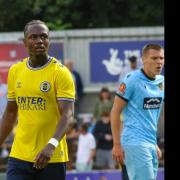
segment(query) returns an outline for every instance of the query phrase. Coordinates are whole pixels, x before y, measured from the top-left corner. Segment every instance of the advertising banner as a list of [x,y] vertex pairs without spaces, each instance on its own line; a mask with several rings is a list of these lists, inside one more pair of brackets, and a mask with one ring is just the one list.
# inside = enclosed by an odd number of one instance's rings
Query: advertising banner
[[[15,63],[22,60],[24,58],[28,56],[26,52],[26,48],[25,48],[24,44],[20,43],[1,43],[0,46],[0,75],[2,78],[2,80],[5,84],[7,81],[7,77],[8,71],[10,66]],[[49,51],[49,55],[52,56],[56,57],[58,59],[62,59],[63,57],[63,44],[61,43],[57,43],[53,42],[50,44]]]
[[128,64],[128,58],[131,56],[136,56],[138,59],[138,66],[142,66],[141,55],[141,51],[144,45],[150,43],[157,43],[163,46],[164,46],[164,41],[162,40],[139,40],[137,41],[128,41],[108,42],[94,42],[90,43],[90,78],[91,82],[95,83],[98,82],[117,82],[122,69],[129,65]]

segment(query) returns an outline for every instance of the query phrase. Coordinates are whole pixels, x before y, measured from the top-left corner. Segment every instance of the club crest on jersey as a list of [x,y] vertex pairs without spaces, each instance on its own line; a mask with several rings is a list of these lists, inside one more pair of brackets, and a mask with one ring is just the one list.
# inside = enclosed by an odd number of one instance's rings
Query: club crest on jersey
[[40,86],[40,90],[43,92],[48,92],[49,91],[51,86],[50,87],[50,83],[45,81],[46,82],[42,82]]
[[124,95],[126,87],[125,83],[121,83],[119,87],[119,92],[123,95]]
[[163,83],[162,82],[158,84],[158,87],[161,89],[159,90],[163,90]]

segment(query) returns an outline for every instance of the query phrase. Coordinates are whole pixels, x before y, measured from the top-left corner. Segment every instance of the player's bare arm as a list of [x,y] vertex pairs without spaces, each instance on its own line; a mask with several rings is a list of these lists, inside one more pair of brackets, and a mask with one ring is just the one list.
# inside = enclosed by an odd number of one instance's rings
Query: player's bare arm
[[[54,138],[60,141],[67,131],[69,127],[70,124],[72,123],[74,114],[74,102],[64,101],[57,101],[58,105],[59,111],[61,115],[61,119],[58,124],[54,135],[52,138]],[[41,169],[45,167],[48,163],[52,156],[54,152],[55,148],[56,147],[49,143],[48,143],[42,151],[37,155],[35,160],[34,167]]]
[[16,121],[17,113],[17,105],[15,101],[9,101],[7,104],[3,117],[1,122],[0,129],[0,147],[4,141],[9,134],[13,128],[14,125]]
[[156,143],[156,149],[158,158],[159,160],[162,156],[162,152],[158,145]]
[[120,115],[124,107],[126,106],[127,102],[124,100],[116,96],[115,95],[114,103],[111,112],[111,125],[113,140],[113,144],[112,155],[113,159],[122,164],[124,163],[124,155],[123,150],[120,143],[120,132],[121,128]]

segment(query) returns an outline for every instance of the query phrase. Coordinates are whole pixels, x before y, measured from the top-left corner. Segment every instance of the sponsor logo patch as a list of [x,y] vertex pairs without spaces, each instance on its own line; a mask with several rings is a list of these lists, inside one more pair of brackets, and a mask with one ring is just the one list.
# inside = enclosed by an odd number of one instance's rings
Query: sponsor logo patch
[[123,95],[124,95],[126,87],[125,83],[121,83],[119,87],[119,92]]
[[159,109],[161,104],[162,98],[163,97],[153,97],[151,98],[144,98],[143,109]]
[[22,84],[21,82],[17,82],[17,84],[16,88],[21,88]]

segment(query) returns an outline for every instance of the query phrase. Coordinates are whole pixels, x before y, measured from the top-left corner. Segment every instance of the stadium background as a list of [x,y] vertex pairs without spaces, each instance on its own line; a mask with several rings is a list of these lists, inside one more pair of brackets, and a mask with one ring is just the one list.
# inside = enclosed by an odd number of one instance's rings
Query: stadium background
[[[79,118],[88,121],[92,119],[93,106],[100,90],[103,86],[107,86],[113,94],[117,86],[118,70],[123,68],[121,64],[127,61],[128,56],[135,55],[139,58],[139,64],[141,64],[140,54],[140,50],[145,43],[150,42],[157,42],[164,45],[163,6],[163,0],[152,1],[142,0],[128,0],[85,0],[81,1],[73,0],[57,0],[53,1],[45,0],[18,0],[14,1],[0,0],[0,73],[3,77],[3,81],[6,82],[7,75],[10,65],[26,56],[26,52],[22,43],[24,25],[29,21],[33,19],[40,19],[46,22],[51,30],[50,34],[51,38],[50,55],[54,56],[63,62],[65,58],[70,58],[74,63],[75,68],[80,74],[82,78],[84,86],[84,95],[81,101],[80,106]],[[67,171],[67,180],[107,180],[116,179],[120,180],[120,170],[110,170],[99,171],[93,170],[92,172],[79,174],[74,171]],[[161,148],[164,152],[164,109],[163,107],[158,128],[158,136],[161,140]],[[164,180],[164,159],[161,159],[158,177],[158,180]],[[4,171],[6,167],[6,161],[0,160],[0,170]],[[0,172],[0,180],[5,180],[5,174]],[[116,64],[111,64],[112,57],[115,57]],[[110,62],[107,67],[104,63]],[[118,68],[114,67],[118,64]]]
[[[52,31],[50,35],[51,37],[51,45],[48,53],[62,61],[66,58],[73,59],[75,68],[81,75],[84,85],[84,95],[80,105],[80,109],[79,118],[84,119],[91,119],[92,115],[94,102],[100,90],[103,86],[107,86],[113,94],[117,86],[118,74],[113,75],[108,71],[106,67],[102,62],[105,60],[110,61],[112,55],[109,50],[117,50],[116,60],[122,61],[126,61],[130,55],[136,55],[139,59],[139,63],[141,64],[140,54],[142,46],[149,42],[156,42],[164,45],[164,31],[163,27],[143,27],[139,28],[118,28],[98,29],[74,30]],[[3,81],[6,82],[8,70],[10,65],[20,60],[27,55],[24,47],[22,43],[23,36],[23,32],[17,32],[13,33],[0,33],[0,72],[3,78]],[[68,172],[68,180],[73,179],[73,180],[84,179],[95,180],[102,176],[109,177],[114,179],[119,179],[120,171],[105,171],[101,172],[95,171],[90,174],[77,174],[73,172]],[[164,140],[164,113],[162,110],[158,131],[158,137]],[[159,171],[159,180],[164,180],[164,169],[161,167]],[[5,177],[3,173],[1,177]],[[164,162],[162,162],[162,167]]]

